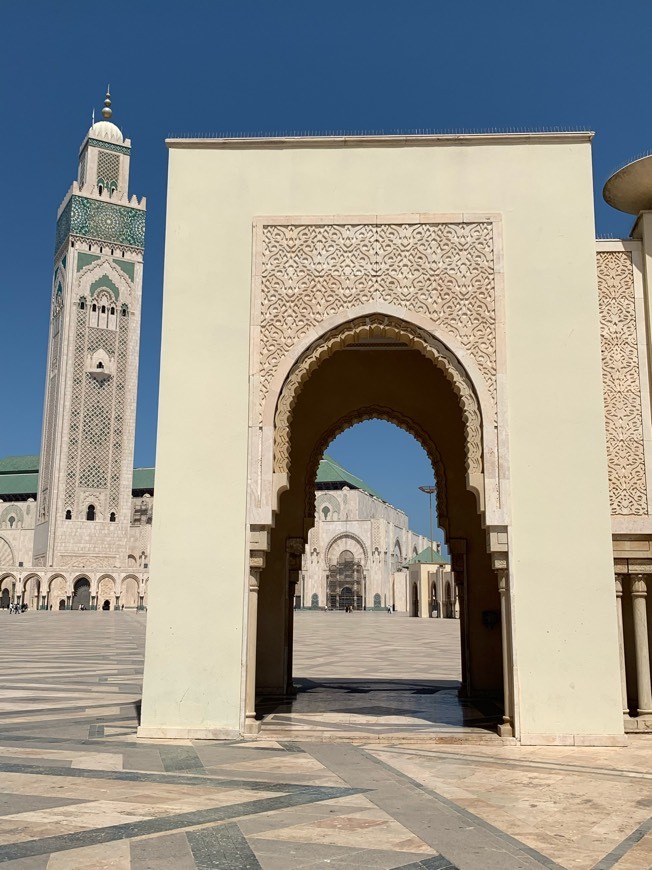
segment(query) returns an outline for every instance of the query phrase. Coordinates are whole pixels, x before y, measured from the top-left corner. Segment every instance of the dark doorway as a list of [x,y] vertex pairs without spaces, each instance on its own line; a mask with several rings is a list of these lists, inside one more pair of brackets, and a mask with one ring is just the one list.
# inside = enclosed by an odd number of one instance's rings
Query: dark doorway
[[66,609],[66,604],[65,599],[61,599],[59,600],[58,609],[61,611]]
[[109,611],[111,608],[110,601],[105,599],[102,605],[102,610],[105,611]]
[[335,564],[330,565],[328,576],[328,591],[329,609],[334,610],[344,610],[348,608],[358,610],[363,608],[364,578],[364,570],[362,564],[354,559],[354,554],[348,550],[344,550],[339,556]]
[[3,589],[0,600],[0,607],[3,609],[8,609],[10,604],[10,594],[8,589]]
[[74,589],[72,607],[73,610],[79,610],[83,605],[84,609],[90,609],[90,581],[86,578],[81,578],[75,582]]

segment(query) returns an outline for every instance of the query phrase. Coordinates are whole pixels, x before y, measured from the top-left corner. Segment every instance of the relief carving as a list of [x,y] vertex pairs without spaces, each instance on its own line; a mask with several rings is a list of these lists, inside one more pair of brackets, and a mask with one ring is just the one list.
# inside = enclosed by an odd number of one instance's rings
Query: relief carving
[[260,339],[260,413],[275,371],[294,345],[327,317],[375,300],[390,303],[430,318],[456,339],[476,362],[495,406],[496,386],[496,333],[493,224],[489,221],[447,223],[271,224],[262,227]]
[[612,515],[646,515],[648,511],[640,380],[637,338],[634,280],[631,253],[626,251],[600,251],[597,255],[597,264],[603,385],[611,510]]
[[274,471],[285,473],[289,472],[291,419],[294,405],[304,383],[319,363],[344,346],[372,337],[385,337],[405,343],[422,353],[444,372],[457,395],[462,409],[466,434],[466,459],[467,471],[470,476],[479,474],[483,471],[482,454],[482,421],[478,401],[469,383],[465,372],[455,357],[440,342],[427,332],[389,317],[376,315],[349,321],[321,338],[302,356],[287,379],[277,405],[274,433]]

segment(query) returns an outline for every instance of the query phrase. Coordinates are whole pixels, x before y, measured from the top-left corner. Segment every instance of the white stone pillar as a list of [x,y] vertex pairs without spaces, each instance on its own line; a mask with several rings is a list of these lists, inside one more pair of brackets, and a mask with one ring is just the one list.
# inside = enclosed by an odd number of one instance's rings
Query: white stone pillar
[[256,719],[255,701],[256,697],[256,664],[258,596],[260,580],[260,574],[264,566],[265,556],[264,551],[250,551],[250,567],[248,593],[247,636],[245,719],[245,734],[257,733],[260,727]]
[[626,670],[624,640],[623,619],[622,604],[623,588],[622,575],[616,574],[615,579],[617,610],[618,638],[621,681],[621,696],[623,712],[625,715],[629,715],[627,693]]
[[652,697],[650,675],[649,651],[646,608],[647,584],[645,575],[633,573],[631,583],[633,608],[634,634],[636,661],[638,697],[638,715],[652,714]]
[[306,543],[303,538],[287,538],[286,543],[287,565],[287,588],[288,600],[287,604],[286,659],[286,694],[297,694],[293,682],[293,654],[294,632],[294,605],[297,586],[301,577],[301,566]]
[[504,706],[503,722],[498,726],[498,732],[501,737],[513,737],[512,702],[511,677],[512,676],[510,631],[508,585],[508,572],[506,568],[497,570],[500,599],[501,617],[502,652]]

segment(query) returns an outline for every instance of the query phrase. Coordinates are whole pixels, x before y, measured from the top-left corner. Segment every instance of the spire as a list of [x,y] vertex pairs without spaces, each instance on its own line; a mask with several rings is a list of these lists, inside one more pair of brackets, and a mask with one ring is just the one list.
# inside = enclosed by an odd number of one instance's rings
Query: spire
[[104,107],[102,110],[102,115],[105,120],[109,120],[112,116],[111,102],[110,95],[110,87],[108,84],[107,89],[106,97],[104,103]]

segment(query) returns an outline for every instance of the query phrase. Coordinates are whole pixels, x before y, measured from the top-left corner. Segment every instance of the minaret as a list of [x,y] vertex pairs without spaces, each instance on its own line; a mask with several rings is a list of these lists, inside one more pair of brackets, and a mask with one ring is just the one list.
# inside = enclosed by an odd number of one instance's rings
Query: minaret
[[145,199],[128,198],[128,185],[131,144],[112,121],[111,97],[108,88],[100,122],[93,123],[80,148],[78,176],[58,210],[44,416],[40,462],[37,524],[34,542],[34,565],[104,569],[125,566],[131,499],[145,220]]

